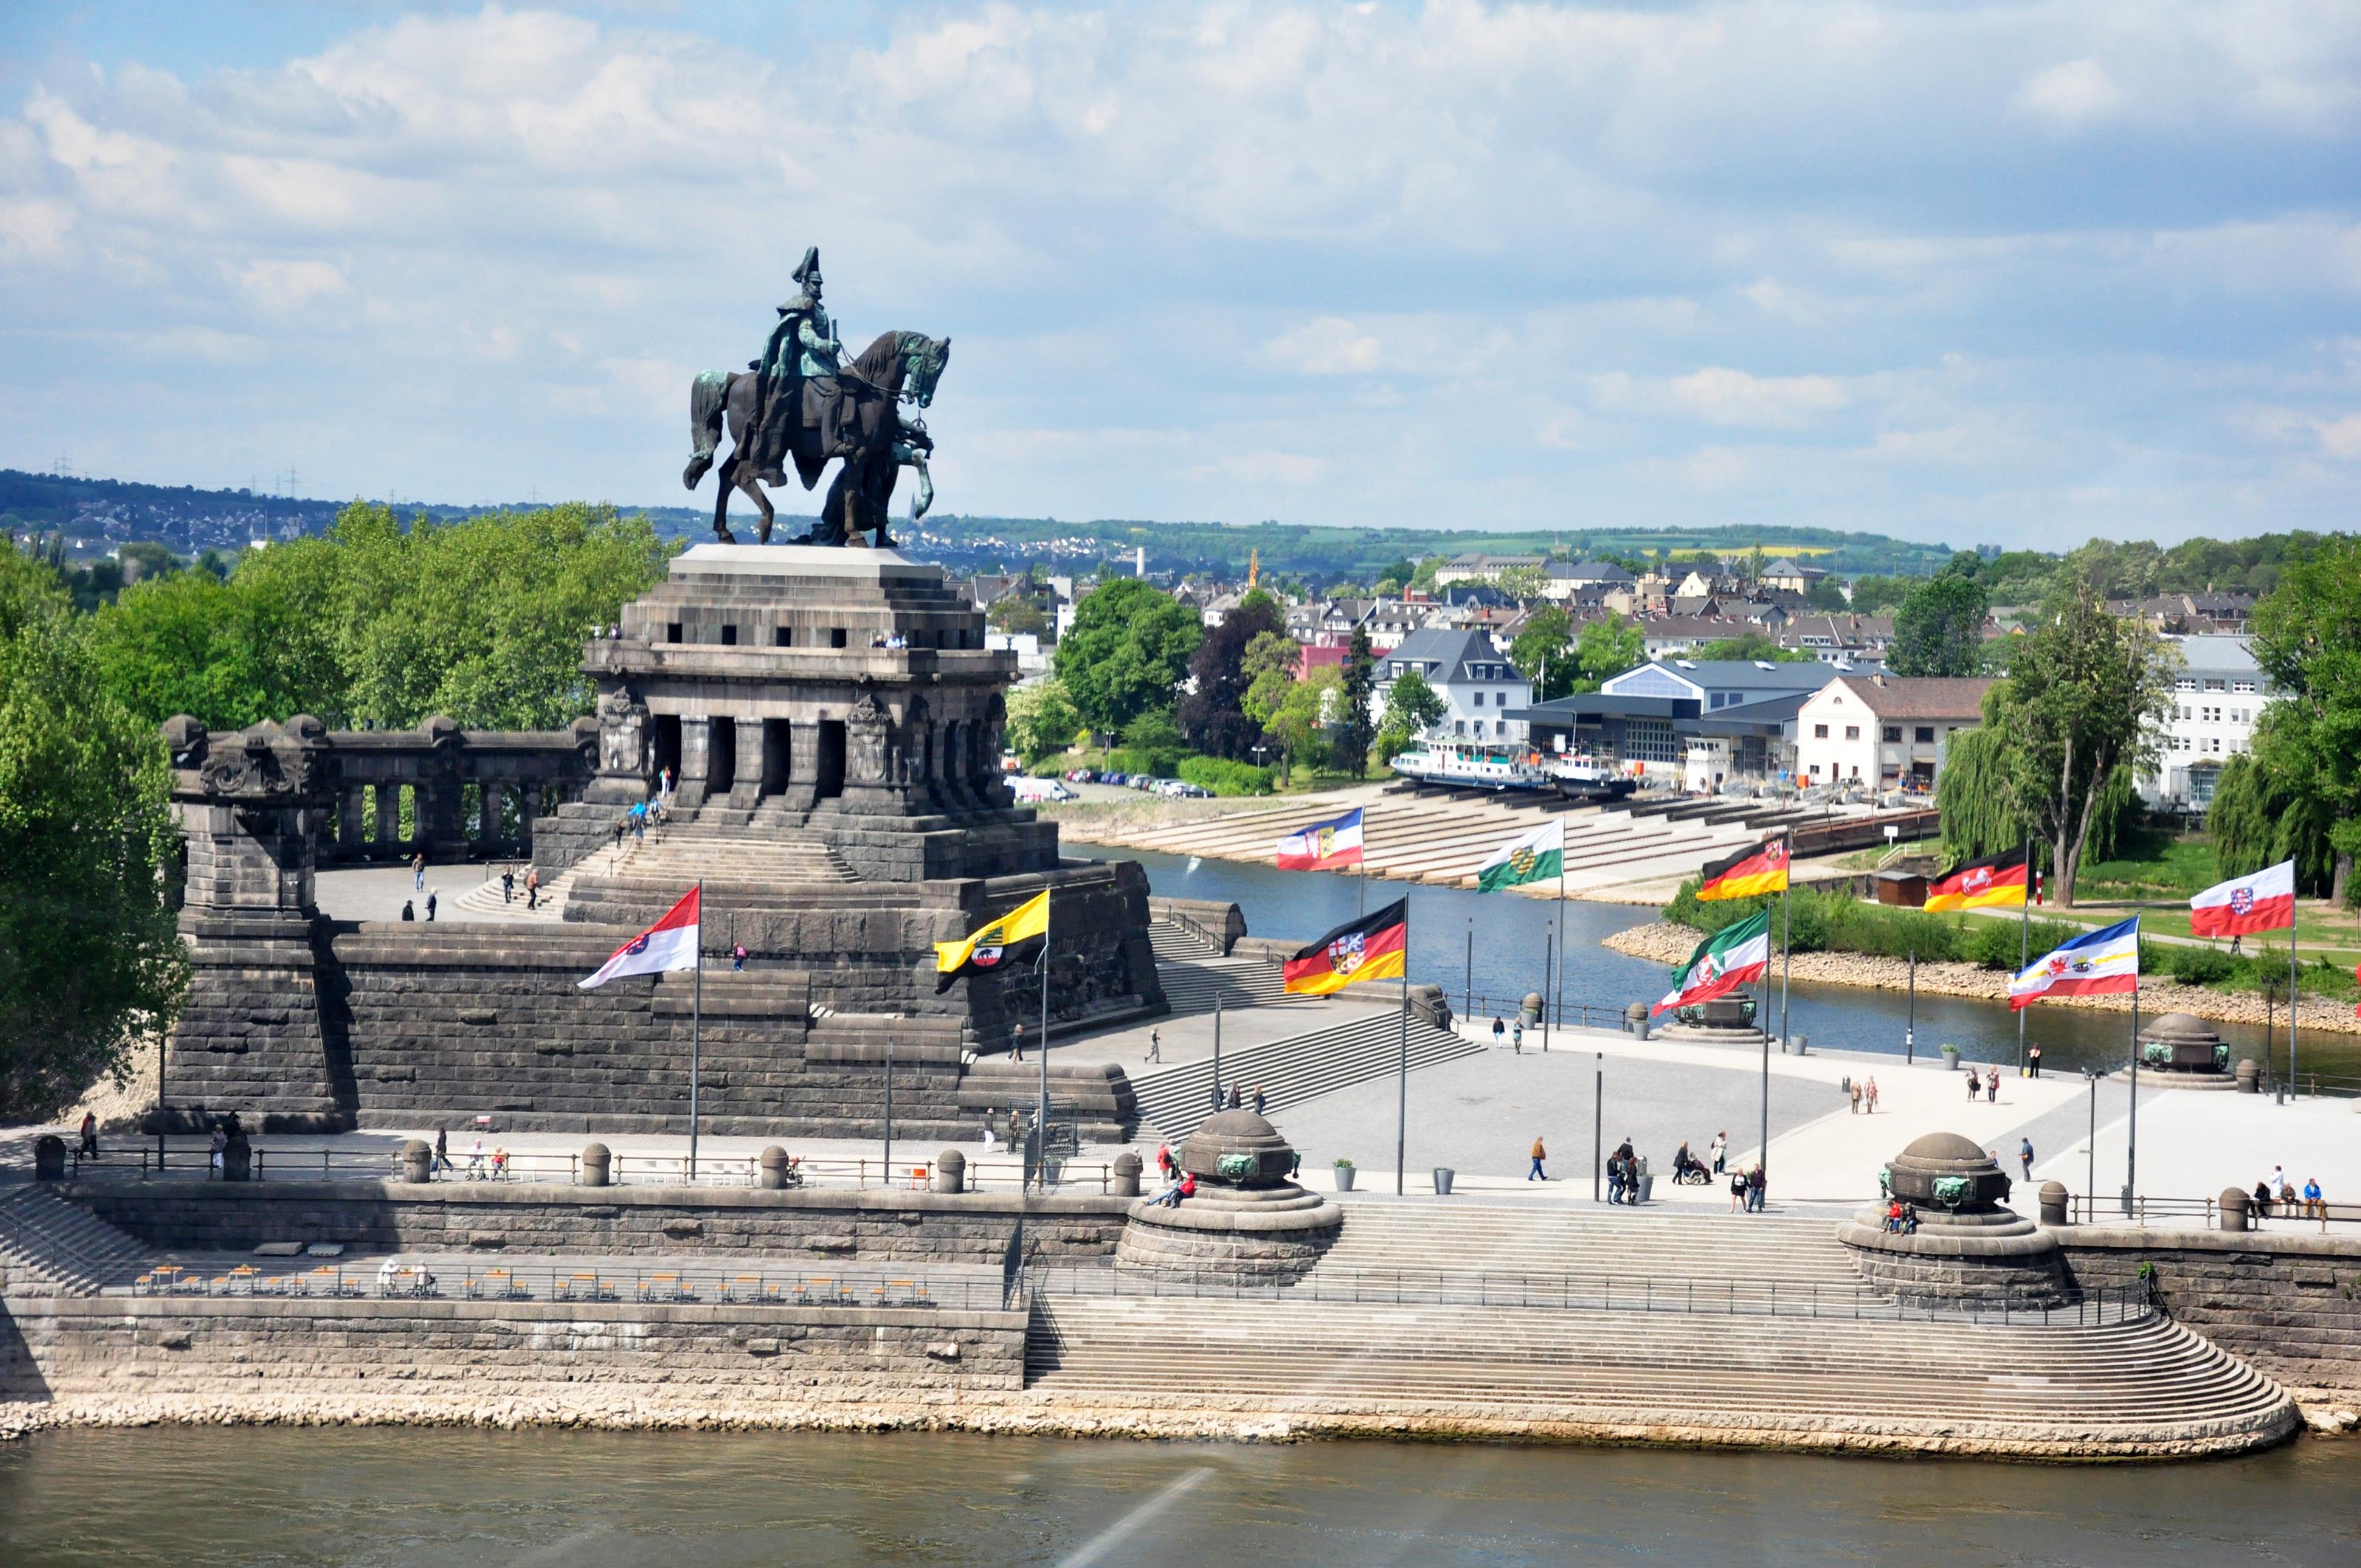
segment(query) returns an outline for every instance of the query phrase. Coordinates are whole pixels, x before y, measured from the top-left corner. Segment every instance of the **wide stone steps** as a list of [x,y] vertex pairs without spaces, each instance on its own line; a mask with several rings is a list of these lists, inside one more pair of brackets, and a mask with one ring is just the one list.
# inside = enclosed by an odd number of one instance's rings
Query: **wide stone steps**
[[1027,1353],[1027,1384],[1048,1392],[1172,1401],[1216,1396],[1319,1408],[1356,1401],[1550,1408],[1563,1418],[1698,1427],[1840,1419],[1854,1423],[2014,1424],[2049,1431],[2111,1423],[2158,1435],[2195,1422],[2267,1421],[2286,1404],[2283,1392],[2203,1341],[2161,1318],[2104,1326],[2013,1324],[1957,1319],[1883,1321],[1650,1311],[1387,1306],[1333,1301],[1043,1298],[1037,1301]]
[[1159,963],[1192,962],[1224,957],[1215,943],[1169,922],[1152,921],[1149,927],[1151,948]]
[[523,880],[530,862],[520,861],[513,897],[506,900],[497,874],[452,900],[445,918],[474,920],[492,919],[542,923],[560,923],[576,877],[609,874],[628,855],[631,847],[628,842],[621,850],[610,845],[597,850],[543,885],[536,905],[529,909]]
[[[1223,1081],[1263,1089],[1272,1108],[1283,1107],[1399,1069],[1402,1036],[1401,1014],[1394,1008],[1372,1008],[1366,1016],[1222,1055]],[[1213,1112],[1213,1062],[1208,1058],[1171,1067],[1132,1080],[1141,1123],[1170,1141],[1184,1137]],[[1487,1047],[1438,1028],[1413,1015],[1408,1025],[1408,1059],[1411,1069],[1479,1052]]]
[[1217,999],[1224,1009],[1272,1004],[1294,1000],[1284,989],[1284,975],[1279,966],[1248,959],[1218,959],[1176,961],[1159,956],[1159,976],[1172,1014],[1182,1015],[1213,1012]]
[[1640,1214],[1543,1206],[1491,1206],[1422,1201],[1416,1204],[1352,1201],[1339,1236],[1313,1270],[1340,1277],[1431,1276],[1444,1264],[1456,1275],[1629,1280],[1635,1292],[1650,1280],[1675,1294],[1693,1286],[1743,1296],[1820,1288],[1838,1299],[1861,1288],[1861,1275],[1827,1220],[1739,1214],[1698,1215]]
[[[142,1269],[148,1252],[136,1238],[39,1185],[21,1186],[0,1201],[0,1264],[13,1276],[20,1273],[64,1295],[97,1295],[105,1286],[124,1284]],[[12,1288],[21,1289],[27,1281],[12,1280]]]
[[735,836],[670,824],[658,835],[642,841],[626,838],[622,860],[602,875],[636,882],[666,881],[686,883],[703,879],[719,883],[846,883],[858,879],[825,840],[801,831],[771,836]]

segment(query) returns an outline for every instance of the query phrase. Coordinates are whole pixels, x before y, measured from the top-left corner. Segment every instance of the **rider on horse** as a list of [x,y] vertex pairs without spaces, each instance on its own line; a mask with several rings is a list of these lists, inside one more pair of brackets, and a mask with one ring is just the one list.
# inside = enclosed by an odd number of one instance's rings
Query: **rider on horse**
[[817,455],[820,462],[838,452],[837,410],[840,405],[838,379],[842,347],[822,300],[823,280],[817,248],[813,246],[792,275],[803,290],[796,298],[777,308],[780,318],[758,359],[749,363],[760,380],[763,401],[754,456],[759,479],[773,486],[785,484],[784,462],[794,447],[798,426],[818,432]]

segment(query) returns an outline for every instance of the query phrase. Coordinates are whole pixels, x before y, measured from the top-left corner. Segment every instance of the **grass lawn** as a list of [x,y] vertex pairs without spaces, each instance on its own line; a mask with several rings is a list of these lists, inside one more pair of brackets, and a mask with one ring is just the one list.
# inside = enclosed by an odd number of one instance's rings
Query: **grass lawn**
[[[2315,957],[2361,961],[2361,914],[2349,910],[2331,910],[2324,903],[2299,901],[2297,933],[2301,957],[2308,961]],[[2136,909],[2095,900],[2083,902],[2071,911],[2037,911],[2037,916],[2076,922],[2092,927],[2112,924],[2136,913],[2140,917],[2143,936],[2191,937],[2190,914],[2185,910],[2144,908]],[[2275,932],[2248,937],[2242,948],[2246,954],[2258,956],[2267,951],[2285,952],[2284,934]],[[2211,944],[2226,950],[2229,942],[2224,938]]]
[[2128,829],[2119,837],[2114,857],[2103,861],[2084,861],[2076,882],[2077,901],[2124,900],[2187,897],[2222,880],[2211,839],[2202,835],[2179,835],[2141,826]]

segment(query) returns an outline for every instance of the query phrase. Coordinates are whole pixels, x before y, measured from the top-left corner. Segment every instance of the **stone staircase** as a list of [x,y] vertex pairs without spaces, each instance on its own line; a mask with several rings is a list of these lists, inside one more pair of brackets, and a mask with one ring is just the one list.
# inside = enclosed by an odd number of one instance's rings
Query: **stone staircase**
[[1172,922],[1155,919],[1149,926],[1151,949],[1159,963],[1192,962],[1224,957],[1217,944]]
[[1825,1218],[1575,1210],[1515,1204],[1350,1202],[1343,1231],[1313,1271],[1333,1277],[1433,1277],[1445,1259],[1453,1274],[1628,1281],[1634,1295],[1658,1285],[1675,1293],[1709,1287],[1741,1301],[1821,1289],[1830,1299],[1850,1299],[1862,1283],[1851,1256]]
[[1946,1320],[1818,1318],[1678,1310],[1582,1310],[1291,1299],[1036,1296],[1026,1353],[1027,1385],[1054,1398],[1136,1406],[1246,1406],[1276,1413],[1400,1413],[1411,1409],[1681,1431],[1696,1440],[1744,1431],[1845,1432],[1925,1442],[2010,1438],[2100,1453],[2286,1427],[2293,1412],[2284,1390],[2163,1317],[2096,1326]]
[[0,1199],[0,1268],[7,1272],[10,1290],[26,1294],[28,1287],[72,1296],[94,1296],[106,1287],[126,1284],[144,1267],[148,1252],[137,1239],[38,1184],[26,1184]]
[[1159,974],[1170,1011],[1175,1016],[1212,1012],[1217,997],[1224,1009],[1271,1004],[1296,1000],[1284,990],[1284,975],[1279,966],[1249,959],[1168,959],[1159,952]]
[[[1224,1053],[1221,1064],[1224,1081],[1262,1086],[1272,1107],[1282,1107],[1397,1070],[1401,1045],[1400,1014],[1393,1007],[1370,1008],[1366,1015],[1286,1038]],[[1140,1122],[1170,1141],[1188,1135],[1211,1112],[1213,1064],[1209,1058],[1170,1067],[1131,1080]],[[1409,1061],[1412,1069],[1485,1050],[1485,1046],[1434,1027],[1413,1014],[1409,1024]]]
[[537,906],[529,910],[522,883],[527,862],[519,861],[518,883],[512,900],[505,900],[497,874],[451,901],[445,920],[502,920],[544,923],[563,922],[565,907],[577,876],[609,875],[629,858],[637,845],[628,838],[622,846],[609,845],[595,851],[543,885]]

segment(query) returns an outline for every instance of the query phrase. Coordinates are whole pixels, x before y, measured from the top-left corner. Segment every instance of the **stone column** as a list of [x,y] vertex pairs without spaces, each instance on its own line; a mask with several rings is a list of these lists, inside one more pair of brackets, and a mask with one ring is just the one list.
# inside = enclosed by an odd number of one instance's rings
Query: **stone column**
[[709,768],[710,722],[707,717],[684,718],[681,722],[681,769],[677,792],[680,806],[686,809],[694,809],[703,805],[707,796]]
[[819,762],[819,731],[817,720],[795,719],[791,724],[788,784],[782,797],[787,809],[808,812],[816,805]]
[[382,849],[390,849],[399,839],[400,784],[378,784],[370,786],[375,792],[376,812],[374,844]]
[[339,789],[337,796],[337,848],[341,855],[356,855],[364,848],[364,786],[346,785]]
[[760,801],[763,764],[763,724],[760,718],[741,716],[735,721],[735,773],[730,797],[732,805],[750,809]]
[[501,795],[503,786],[498,781],[485,780],[479,782],[479,799],[478,816],[478,842],[480,849],[489,854],[498,845],[501,836]]

